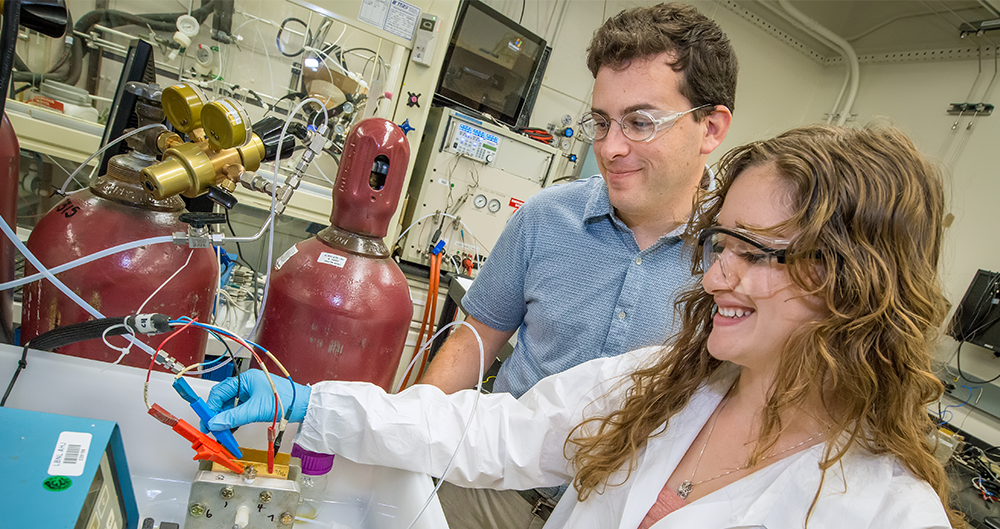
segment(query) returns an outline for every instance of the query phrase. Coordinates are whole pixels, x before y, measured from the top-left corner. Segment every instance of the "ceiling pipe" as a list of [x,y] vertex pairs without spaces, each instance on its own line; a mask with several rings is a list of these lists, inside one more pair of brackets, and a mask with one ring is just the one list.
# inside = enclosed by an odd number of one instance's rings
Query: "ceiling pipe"
[[[762,1],[760,4],[797,28],[803,31],[824,45],[835,51],[839,51],[838,47],[832,42],[815,33],[808,28],[779,7],[771,5],[771,2]],[[838,110],[851,79],[851,72],[849,68],[846,68],[844,78],[839,92],[834,104],[827,115],[826,124],[831,124],[838,114]]]
[[859,63],[857,55],[848,42],[792,6],[789,0],[778,0],[781,7],[802,24],[810,31],[835,44],[840,49],[848,68],[850,79],[850,88],[845,103],[839,112],[840,116],[837,125],[841,126],[846,122],[854,103],[857,94],[859,82]]

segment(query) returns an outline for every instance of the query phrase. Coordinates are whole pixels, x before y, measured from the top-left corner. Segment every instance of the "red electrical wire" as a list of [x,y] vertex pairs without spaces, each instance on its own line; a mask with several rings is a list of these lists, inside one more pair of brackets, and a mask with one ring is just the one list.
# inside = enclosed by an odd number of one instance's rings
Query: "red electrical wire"
[[192,319],[176,331],[172,333],[161,341],[155,352],[151,357],[151,361],[148,368],[146,380],[146,384],[148,385],[151,375],[151,371],[159,352],[163,349],[167,342],[171,340],[173,337],[182,332],[196,322],[198,319]]
[[530,138],[543,143],[550,144],[553,139],[553,135],[544,129],[532,128],[523,128],[518,131]]

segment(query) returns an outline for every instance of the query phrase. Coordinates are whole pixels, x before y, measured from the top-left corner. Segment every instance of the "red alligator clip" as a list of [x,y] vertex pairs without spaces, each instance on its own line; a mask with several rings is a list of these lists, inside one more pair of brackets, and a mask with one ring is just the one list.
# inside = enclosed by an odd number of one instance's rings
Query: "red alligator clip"
[[193,460],[206,460],[215,462],[239,474],[244,471],[244,466],[234,459],[232,455],[220,444],[185,421],[177,418],[165,410],[157,404],[153,404],[148,413],[170,427],[186,439],[192,442],[192,447],[196,452]]

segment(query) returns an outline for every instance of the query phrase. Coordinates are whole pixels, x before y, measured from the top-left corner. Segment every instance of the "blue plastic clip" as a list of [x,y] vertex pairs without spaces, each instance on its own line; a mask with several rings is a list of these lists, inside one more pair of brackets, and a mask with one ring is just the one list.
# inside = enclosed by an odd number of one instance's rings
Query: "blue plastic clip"
[[[174,381],[173,386],[179,395],[186,401],[190,403],[192,408],[203,422],[207,424],[214,415],[205,402],[193,390],[184,378],[179,378]],[[242,453],[239,448],[238,444],[230,430],[210,431],[222,445],[237,459],[243,458]]]
[[438,255],[443,249],[446,243],[444,240],[439,240],[435,247],[430,252],[434,255]]

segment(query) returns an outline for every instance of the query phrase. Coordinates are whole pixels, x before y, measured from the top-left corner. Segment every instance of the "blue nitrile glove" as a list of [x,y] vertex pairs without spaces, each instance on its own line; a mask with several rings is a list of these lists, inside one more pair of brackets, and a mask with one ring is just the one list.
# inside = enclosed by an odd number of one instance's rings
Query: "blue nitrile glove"
[[[217,414],[206,425],[212,431],[229,429],[255,422],[271,422],[275,414],[275,399],[270,385],[263,371],[253,369],[239,375],[239,404],[234,408],[232,403],[237,394],[237,381],[235,377],[226,379],[212,388],[207,401],[209,408]],[[312,387],[295,384],[295,398],[292,402],[292,384],[286,378],[272,374],[271,377],[276,387],[289,422],[300,422],[305,418]]]

